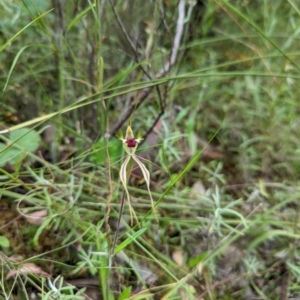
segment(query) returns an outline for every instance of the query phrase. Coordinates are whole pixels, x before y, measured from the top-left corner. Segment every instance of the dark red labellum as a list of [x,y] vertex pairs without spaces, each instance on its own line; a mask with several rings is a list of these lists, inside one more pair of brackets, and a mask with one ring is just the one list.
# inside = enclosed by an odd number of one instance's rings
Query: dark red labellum
[[129,148],[134,148],[135,147],[137,143],[135,139],[130,139],[126,140],[126,142]]

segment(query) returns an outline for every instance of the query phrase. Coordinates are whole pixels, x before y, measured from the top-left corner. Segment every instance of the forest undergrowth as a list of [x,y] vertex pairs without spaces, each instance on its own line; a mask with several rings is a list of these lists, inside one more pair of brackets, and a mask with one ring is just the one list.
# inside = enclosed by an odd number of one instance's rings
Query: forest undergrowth
[[73,1],[3,0],[0,4],[0,78],[2,93],[0,103],[0,267],[0,299],[133,299],[300,299],[299,230],[299,114],[299,33],[300,7],[296,1],[185,1],[125,1]]

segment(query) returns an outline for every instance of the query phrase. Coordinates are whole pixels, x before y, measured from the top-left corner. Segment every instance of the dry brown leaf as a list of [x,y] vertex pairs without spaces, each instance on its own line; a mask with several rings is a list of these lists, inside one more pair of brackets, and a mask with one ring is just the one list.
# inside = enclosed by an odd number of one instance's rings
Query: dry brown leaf
[[183,251],[179,250],[177,250],[172,253],[172,258],[177,265],[179,266],[183,266],[184,262],[184,256]]
[[16,255],[13,255],[9,257],[9,261],[13,263],[18,263],[22,262],[25,258],[24,256],[19,254],[14,254]]
[[51,275],[43,271],[40,267],[33,263],[25,263],[20,269],[16,270],[10,270],[6,277],[6,281],[7,280],[16,275],[21,275],[34,274],[38,276],[45,277],[49,278]]
[[48,213],[47,210],[39,210],[41,211],[36,211],[32,213],[28,214],[26,214],[26,217],[29,223],[33,225],[40,226],[43,222]]
[[199,180],[195,182],[192,187],[192,193],[197,196],[202,195],[204,195],[206,193],[206,189],[204,185],[201,180]]

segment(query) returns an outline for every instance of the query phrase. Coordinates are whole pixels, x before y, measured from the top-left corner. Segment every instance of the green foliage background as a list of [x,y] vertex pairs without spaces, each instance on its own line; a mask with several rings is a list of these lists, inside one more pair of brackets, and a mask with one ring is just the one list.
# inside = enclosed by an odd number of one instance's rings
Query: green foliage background
[[[240,299],[286,299],[287,295],[299,297],[299,169],[299,33],[300,7],[296,1],[247,1],[243,0],[185,1],[185,19],[176,62],[168,74],[159,75],[170,59],[178,23],[180,1],[115,1],[74,1],[2,0],[0,6],[0,86],[3,91],[0,100],[0,129],[11,128],[11,133],[1,135],[1,195],[0,204],[8,213],[1,215],[2,265],[3,274],[29,261],[40,266],[55,278],[59,275],[67,278],[95,276],[100,298],[107,299]],[[142,227],[130,226],[126,204],[115,257],[110,253],[122,195],[118,174],[122,157],[122,144],[119,148],[114,127],[120,121],[124,131],[129,120],[123,118],[125,111],[134,106],[131,120],[134,133],[151,131],[138,153],[149,161],[144,162],[151,171],[151,192],[157,203],[159,222],[153,216],[147,190],[140,174],[134,168],[129,190],[133,198],[132,205]],[[11,293],[15,297],[29,291],[22,276],[17,276],[18,288],[8,280],[1,280],[1,296],[6,297]],[[54,297],[54,292],[36,273],[38,285],[27,273],[28,280],[44,298]],[[47,211],[46,219],[37,226],[30,221],[30,213]],[[74,290],[66,292],[60,284],[61,295],[74,297]],[[22,147],[16,158],[12,160],[6,155]],[[139,104],[140,96],[150,88],[152,92]],[[18,218],[18,234],[10,221]],[[22,253],[21,261],[14,261],[10,257]],[[79,300],[86,291],[82,291],[77,296]],[[154,126],[160,113],[160,122]]]

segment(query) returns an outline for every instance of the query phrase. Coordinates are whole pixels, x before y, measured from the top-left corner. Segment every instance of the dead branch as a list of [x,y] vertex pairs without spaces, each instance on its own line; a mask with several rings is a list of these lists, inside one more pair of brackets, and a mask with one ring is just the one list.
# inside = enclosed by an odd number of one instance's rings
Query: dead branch
[[[155,75],[155,78],[160,78],[166,75],[170,71],[172,67],[175,63],[178,55],[180,44],[184,29],[185,9],[185,0],[180,0],[178,6],[178,14],[176,30],[175,37],[174,37],[172,49],[169,61],[165,64],[161,70]],[[140,94],[137,103],[132,103],[125,113],[123,114],[109,132],[109,136],[113,136],[129,118],[134,110],[140,106],[143,101],[147,98],[154,87],[144,88]],[[134,49],[135,49],[134,45],[129,38],[129,42]]]

